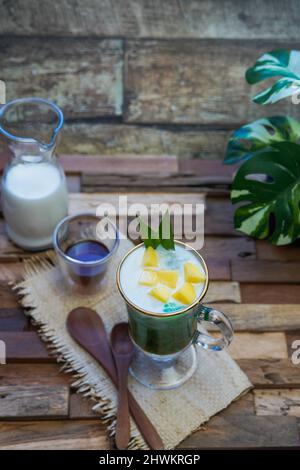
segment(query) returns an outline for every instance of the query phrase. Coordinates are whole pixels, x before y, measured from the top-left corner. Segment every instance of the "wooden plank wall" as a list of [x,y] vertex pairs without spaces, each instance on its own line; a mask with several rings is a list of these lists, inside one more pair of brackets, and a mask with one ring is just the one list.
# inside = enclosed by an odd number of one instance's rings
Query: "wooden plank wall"
[[248,121],[263,115],[283,113],[299,114],[297,108],[288,100],[275,106],[262,108],[250,102],[250,97],[254,92],[244,79],[245,71],[261,53],[279,47],[299,47],[299,32],[300,10],[298,0],[254,0],[250,3],[239,0],[209,0],[205,1],[179,0],[87,0],[81,3],[74,0],[49,1],[45,0],[0,0],[0,78],[6,82],[8,99],[29,95],[43,96],[55,100],[63,109],[67,120],[59,152],[70,154],[169,154],[187,158],[194,157],[221,159],[231,130]]

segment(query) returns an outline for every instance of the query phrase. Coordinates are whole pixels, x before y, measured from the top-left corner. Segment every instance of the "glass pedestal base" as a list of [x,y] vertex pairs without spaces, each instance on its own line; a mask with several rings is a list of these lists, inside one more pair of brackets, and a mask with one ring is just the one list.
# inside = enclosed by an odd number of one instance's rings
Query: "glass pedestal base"
[[163,356],[148,354],[137,348],[129,370],[132,376],[139,382],[149,388],[157,390],[164,390],[177,388],[189,379],[195,371],[197,366],[197,360],[195,346],[193,345],[175,355]]

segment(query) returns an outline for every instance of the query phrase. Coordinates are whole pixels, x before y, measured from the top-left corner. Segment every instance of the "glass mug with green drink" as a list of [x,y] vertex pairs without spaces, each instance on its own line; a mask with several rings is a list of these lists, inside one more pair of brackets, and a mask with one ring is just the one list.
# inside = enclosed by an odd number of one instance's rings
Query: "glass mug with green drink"
[[[128,252],[120,262],[117,272],[117,282],[118,288],[126,303],[128,314],[130,335],[136,347],[136,352],[129,371],[141,383],[152,389],[170,389],[178,387],[192,376],[197,366],[197,358],[196,347],[201,347],[208,350],[219,351],[228,346],[233,338],[233,330],[230,321],[226,315],[214,309],[201,304],[201,300],[204,296],[208,287],[208,271],[205,261],[197,251],[180,241],[174,241],[174,249],[168,250],[161,246],[155,247],[146,247],[143,242]],[[219,337],[212,336],[198,327],[202,321],[206,321],[219,329],[221,334]]]

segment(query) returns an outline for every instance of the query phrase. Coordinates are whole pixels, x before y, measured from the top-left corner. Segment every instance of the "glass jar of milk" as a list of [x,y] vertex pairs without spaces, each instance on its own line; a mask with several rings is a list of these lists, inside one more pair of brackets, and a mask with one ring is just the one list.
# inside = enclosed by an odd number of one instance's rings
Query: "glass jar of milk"
[[49,248],[52,244],[52,234],[58,222],[68,214],[68,197],[64,172],[56,160],[54,154],[57,138],[63,124],[63,115],[61,111],[55,104],[39,98],[25,98],[9,102],[0,109],[0,132],[7,145],[10,161],[5,169],[2,180],[2,207],[8,236],[18,245],[27,250],[39,250]]

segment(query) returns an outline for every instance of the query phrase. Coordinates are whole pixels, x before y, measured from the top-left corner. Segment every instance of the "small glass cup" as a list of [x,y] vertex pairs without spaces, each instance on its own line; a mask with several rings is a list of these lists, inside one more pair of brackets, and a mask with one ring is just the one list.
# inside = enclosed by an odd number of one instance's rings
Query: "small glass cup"
[[53,244],[58,258],[59,264],[67,284],[79,294],[95,294],[103,284],[105,274],[108,264],[119,245],[119,232],[113,223],[106,217],[99,217],[93,214],[87,213],[83,213],[72,216],[69,216],[63,219],[57,226],[53,235]]

